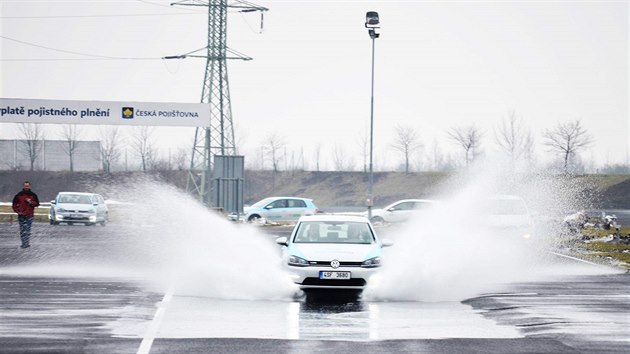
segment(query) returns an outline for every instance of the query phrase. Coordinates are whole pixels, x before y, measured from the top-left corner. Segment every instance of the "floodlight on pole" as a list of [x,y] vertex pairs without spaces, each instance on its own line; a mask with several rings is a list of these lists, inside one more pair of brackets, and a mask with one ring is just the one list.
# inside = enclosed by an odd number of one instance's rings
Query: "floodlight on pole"
[[371,90],[370,113],[370,142],[369,165],[369,177],[367,205],[367,209],[368,219],[371,219],[372,215],[373,199],[373,146],[374,124],[374,69],[375,47],[375,39],[381,35],[375,31],[379,28],[380,22],[378,13],[374,11],[370,11],[366,13],[366,19],[365,26],[368,30],[368,34],[372,40],[372,55],[371,78]]

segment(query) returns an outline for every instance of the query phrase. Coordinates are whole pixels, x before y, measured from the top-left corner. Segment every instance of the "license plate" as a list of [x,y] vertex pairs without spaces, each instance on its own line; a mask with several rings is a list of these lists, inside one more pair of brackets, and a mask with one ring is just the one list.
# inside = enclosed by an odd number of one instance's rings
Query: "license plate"
[[347,272],[327,271],[321,271],[320,274],[320,279],[331,279],[344,280],[351,279],[351,272]]
[[70,217],[73,218],[80,218],[83,216],[79,214],[71,214]]

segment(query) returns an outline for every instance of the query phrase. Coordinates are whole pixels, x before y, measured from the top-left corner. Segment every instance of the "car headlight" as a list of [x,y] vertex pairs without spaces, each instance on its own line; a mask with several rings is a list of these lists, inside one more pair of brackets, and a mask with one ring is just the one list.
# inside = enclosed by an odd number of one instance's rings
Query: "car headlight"
[[299,257],[295,256],[290,256],[288,259],[288,264],[291,266],[298,266],[302,267],[307,266],[309,265],[308,261]]
[[375,257],[370,259],[369,259],[362,262],[361,267],[367,268],[380,267],[381,265],[381,261],[380,257]]
[[57,208],[56,211],[59,212],[67,212],[67,210],[63,208]]

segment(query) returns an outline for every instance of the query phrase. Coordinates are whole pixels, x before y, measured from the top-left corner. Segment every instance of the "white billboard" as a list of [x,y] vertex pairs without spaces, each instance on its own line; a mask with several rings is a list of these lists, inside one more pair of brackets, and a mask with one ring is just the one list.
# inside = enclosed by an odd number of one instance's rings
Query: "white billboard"
[[0,123],[30,123],[53,124],[81,124],[104,125],[153,126],[177,126],[210,127],[210,109],[208,104],[200,103],[171,103],[137,102],[85,101],[55,100],[27,99],[0,98]]

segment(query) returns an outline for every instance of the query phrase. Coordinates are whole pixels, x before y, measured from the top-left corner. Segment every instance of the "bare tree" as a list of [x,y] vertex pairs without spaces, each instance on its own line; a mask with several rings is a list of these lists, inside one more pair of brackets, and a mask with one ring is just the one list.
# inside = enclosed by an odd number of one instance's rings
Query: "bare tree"
[[345,171],[350,169],[351,161],[350,163],[346,153],[346,148],[339,145],[335,145],[332,152],[332,160],[335,171]]
[[569,161],[572,156],[577,154],[578,151],[592,144],[592,137],[581,124],[580,119],[577,120],[558,124],[552,129],[545,129],[543,136],[545,145],[549,147],[550,151],[554,151],[562,154],[564,171],[566,174],[568,171]]
[[176,169],[180,171],[184,170],[187,168],[190,161],[188,150],[188,149],[179,147],[181,148],[178,148],[173,158],[173,162]]
[[392,148],[403,155],[404,159],[405,173],[409,173],[410,158],[417,150],[423,146],[419,139],[418,134],[414,128],[410,126],[395,125],[395,132],[396,134],[394,142],[391,145]]
[[132,137],[131,147],[134,152],[140,157],[141,161],[142,171],[145,172],[149,170],[153,161],[155,158],[155,151],[151,137],[154,131],[153,127],[145,126],[135,127]]
[[464,150],[466,166],[468,166],[480,153],[481,139],[483,134],[474,124],[470,126],[452,128],[448,133],[449,138],[457,144]]
[[35,162],[41,153],[42,152],[43,142],[45,137],[41,125],[32,123],[19,123],[19,128],[21,135],[23,139],[23,147],[29,160],[30,166],[30,171],[34,171]]
[[317,143],[315,147],[315,161],[316,165],[315,167],[318,172],[320,171],[320,160],[322,144],[321,143]]
[[263,151],[267,158],[271,161],[272,165],[272,170],[275,172],[279,171],[279,166],[281,159],[281,153],[283,149],[286,144],[281,136],[276,133],[270,133],[265,139],[263,143]]
[[443,167],[444,157],[442,153],[438,142],[437,139],[434,139],[432,144],[430,148],[430,164],[431,164],[434,171],[441,171]]
[[495,139],[501,150],[507,154],[511,161],[516,161],[525,158],[531,158],[533,146],[533,137],[530,129],[525,126],[523,118],[517,116],[513,109],[501,122],[498,128],[495,132]]
[[101,155],[104,172],[110,173],[113,162],[114,163],[119,159],[121,155],[121,151],[119,147],[119,142],[118,127],[108,127],[110,128],[99,127],[99,133],[101,144]]
[[358,142],[361,154],[361,156],[363,164],[363,171],[364,173],[368,172],[369,164],[368,159],[369,161],[369,136],[367,133],[360,137]]
[[285,169],[287,171],[292,171],[303,170],[304,165],[303,156],[303,149],[297,154],[295,150],[287,151],[286,145],[284,151]]
[[79,137],[81,133],[81,129],[76,125],[64,125],[62,128],[61,136],[64,141],[62,147],[64,151],[69,156],[70,168],[70,172],[74,172],[74,156],[77,146]]

